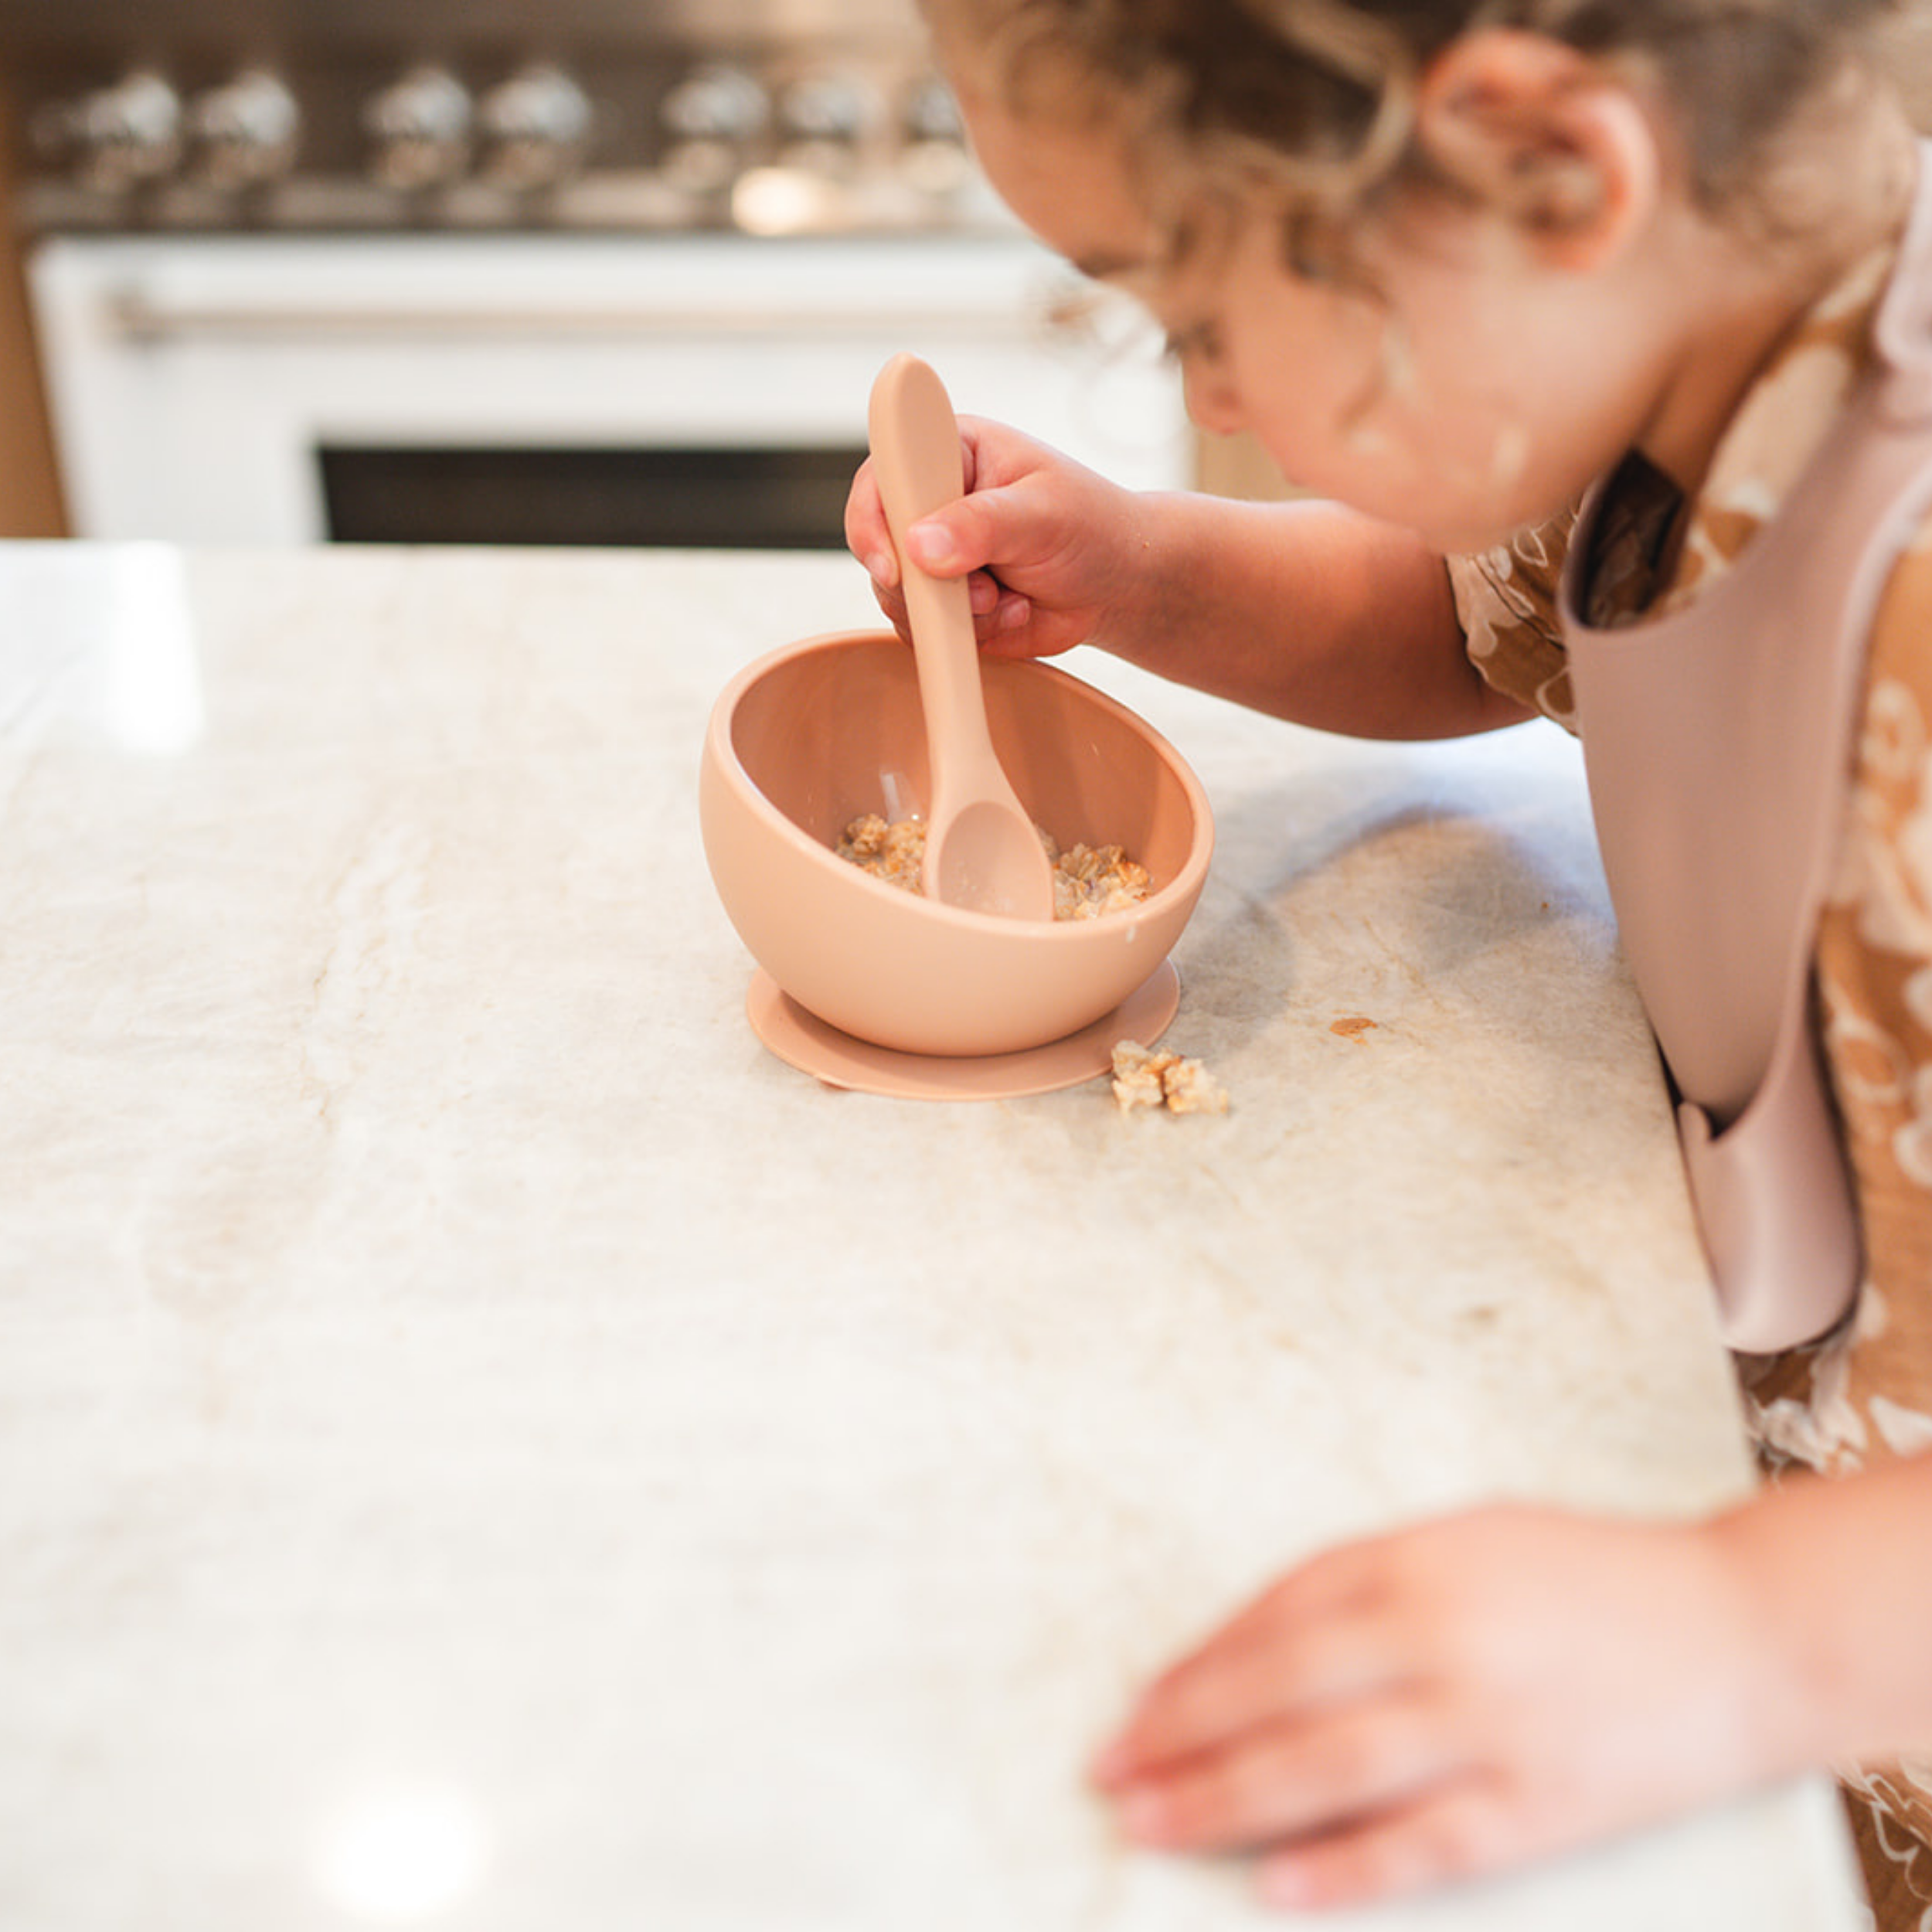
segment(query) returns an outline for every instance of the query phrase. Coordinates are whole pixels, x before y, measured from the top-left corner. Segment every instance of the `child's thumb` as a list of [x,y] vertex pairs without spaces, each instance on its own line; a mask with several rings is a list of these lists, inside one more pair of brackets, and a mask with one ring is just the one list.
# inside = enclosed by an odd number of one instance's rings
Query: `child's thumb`
[[975,566],[962,560],[962,546],[951,525],[951,512],[937,512],[913,524],[906,532],[906,546],[913,563],[931,575],[941,578],[965,575]]
[[915,563],[935,577],[956,577],[995,565],[1005,560],[1002,533],[1004,501],[998,492],[991,490],[972,493],[917,521],[906,532],[906,545]]

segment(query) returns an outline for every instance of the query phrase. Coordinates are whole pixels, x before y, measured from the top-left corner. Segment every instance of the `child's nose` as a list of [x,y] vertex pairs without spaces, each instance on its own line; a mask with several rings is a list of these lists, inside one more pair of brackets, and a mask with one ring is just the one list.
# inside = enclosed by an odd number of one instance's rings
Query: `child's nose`
[[1189,417],[1199,427],[1213,434],[1232,435],[1246,427],[1246,418],[1233,386],[1216,374],[1191,368],[1183,373],[1183,400]]

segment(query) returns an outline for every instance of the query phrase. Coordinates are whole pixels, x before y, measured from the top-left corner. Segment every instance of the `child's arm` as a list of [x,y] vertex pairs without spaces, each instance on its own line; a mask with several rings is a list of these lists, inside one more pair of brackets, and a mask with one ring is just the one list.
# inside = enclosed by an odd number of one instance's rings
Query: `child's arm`
[[1924,1753],[1932,1745],[1932,1456],[1921,1454],[1882,1464],[1845,1479],[1790,1478],[1714,1526],[1750,1587],[1758,1629],[1787,1675],[1794,1714],[1809,1743],[1810,1761],[1840,1764]]
[[[1443,561],[1406,534],[1326,504],[1255,505],[1185,494],[1135,495],[1004,427],[968,418],[964,423],[968,496],[920,526],[937,543],[920,560],[940,576],[971,576],[981,643],[998,655],[1046,656],[1090,641],[1159,674],[1298,722],[1366,736],[1427,737],[1458,735],[1515,722],[1529,714],[1484,684],[1465,654]],[[848,543],[873,574],[882,607],[903,629],[896,563],[868,465],[856,478],[845,514]]]
[[1366,1901],[1523,1863],[1679,1815],[1806,1769],[1932,1743],[1932,1458],[1914,1458],[1838,1482],[1797,1478],[1706,1524],[1625,1523],[1516,1507],[1485,1509],[1329,1552],[1290,1574],[1151,1685],[1094,1771],[1133,1838],[1175,1850],[1259,1849],[1263,1893],[1283,1904],[1335,1905]]

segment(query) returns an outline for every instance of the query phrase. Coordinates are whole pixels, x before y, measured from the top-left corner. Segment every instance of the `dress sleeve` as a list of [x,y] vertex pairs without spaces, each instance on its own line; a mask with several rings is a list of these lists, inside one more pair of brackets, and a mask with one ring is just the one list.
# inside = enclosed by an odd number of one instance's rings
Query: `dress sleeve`
[[1864,711],[1855,751],[1846,833],[1819,934],[1818,967],[1828,1053],[1856,1179],[1866,1250],[1867,1287],[1887,1314],[1885,1342],[1862,1352],[1867,1417],[1873,1434],[1893,1447],[1932,1447],[1932,529],[1896,565],[1873,628]]
[[1855,1182],[1864,1249],[1862,1287],[1854,1318],[1818,1345],[1743,1365],[1748,1413],[1761,1451],[1773,1466],[1793,1461],[1831,1474],[1885,1456],[1932,1448],[1932,546],[1924,536],[1896,564],[1874,624],[1838,868],[1821,916],[1815,959],[1827,1062]]
[[1573,509],[1550,521],[1519,532],[1510,542],[1480,555],[1449,559],[1450,577],[1470,659],[1486,683],[1574,731],[1575,722],[1567,662],[1558,614],[1558,584],[1577,513]]
[[[1740,1360],[1747,1414],[1770,1468],[1798,1463],[1831,1474],[1932,1450],[1932,547],[1927,532],[1895,567],[1875,623],[1840,865],[1821,923],[1817,963],[1828,1059],[1854,1173],[1865,1251],[1863,1283],[1854,1315],[1823,1342],[1777,1357]],[[1840,1769],[1877,1924],[1916,1926],[1932,1893],[1932,1753]]]

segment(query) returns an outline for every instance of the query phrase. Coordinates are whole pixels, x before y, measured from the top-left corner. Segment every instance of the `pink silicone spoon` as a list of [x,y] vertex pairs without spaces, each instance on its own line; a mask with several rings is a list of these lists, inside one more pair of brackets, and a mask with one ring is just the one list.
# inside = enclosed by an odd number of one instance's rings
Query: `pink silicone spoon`
[[931,774],[922,879],[926,896],[956,906],[1018,917],[1050,920],[1053,901],[1050,868],[1036,830],[1001,767],[988,732],[973,622],[964,580],[933,578],[909,556],[904,534],[913,522],[965,493],[959,432],[948,395],[937,374],[917,357],[901,353],[883,368],[871,390],[869,423],[870,445],[886,519],[899,556],[927,730]]

